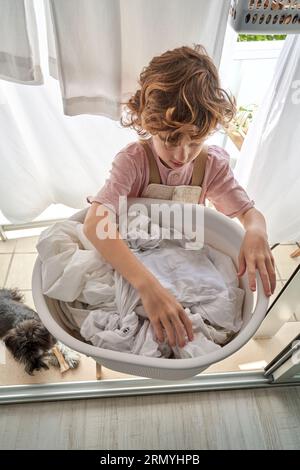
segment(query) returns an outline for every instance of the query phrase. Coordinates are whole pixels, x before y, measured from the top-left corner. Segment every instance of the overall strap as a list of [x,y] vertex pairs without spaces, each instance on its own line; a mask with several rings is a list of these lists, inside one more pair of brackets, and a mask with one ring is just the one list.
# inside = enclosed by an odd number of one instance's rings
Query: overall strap
[[[199,154],[196,158],[194,163],[192,179],[190,185],[195,186],[201,186],[203,182],[205,172],[206,162],[208,154],[208,146],[205,144]],[[149,163],[149,184],[154,183],[161,184],[161,180],[160,175],[156,161],[154,156],[152,150],[146,141],[140,139],[139,142],[143,145],[146,152]]]
[[208,153],[208,145],[206,144],[205,143],[201,151],[194,161],[194,165],[192,179],[190,185],[195,186],[202,186],[203,181],[204,177],[206,164]]
[[157,164],[154,156],[152,150],[146,141],[139,139],[140,143],[143,145],[146,152],[149,163],[149,184],[153,183],[160,184],[161,184],[161,179]]

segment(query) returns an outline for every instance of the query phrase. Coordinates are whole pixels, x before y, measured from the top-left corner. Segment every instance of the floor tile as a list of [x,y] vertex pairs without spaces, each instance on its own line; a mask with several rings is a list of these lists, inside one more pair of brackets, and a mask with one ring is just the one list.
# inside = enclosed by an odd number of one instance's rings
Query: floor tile
[[281,290],[284,286],[284,284],[281,280],[277,280],[276,285],[276,287],[274,292],[271,296],[270,298],[269,305],[271,305],[271,304],[277,296]]
[[15,251],[17,253],[35,253],[36,251],[36,245],[39,238],[38,236],[34,237],[29,237],[19,238],[17,241]]
[[297,249],[297,245],[280,245],[275,248],[272,252],[275,259],[275,262],[278,269],[281,280],[288,280],[291,275],[295,269],[300,263],[300,257],[292,258],[290,256],[291,253]]
[[282,282],[278,267],[277,266],[275,263],[276,280],[277,281],[278,281]]
[[31,308],[35,310],[35,308],[32,295],[32,291],[30,290],[21,290],[22,295],[23,293],[24,299],[24,303],[30,307]]
[[11,259],[13,255],[11,254],[6,254],[0,253],[0,287],[3,287],[6,279],[7,274]]
[[0,253],[12,253],[14,252],[17,241],[16,239],[12,239],[14,240],[0,241]]
[[94,360],[83,355],[80,355],[80,362],[78,368],[73,370],[70,369],[64,373],[60,373],[60,369],[52,366],[47,370],[35,371],[34,375],[30,376],[25,372],[23,363],[22,365],[14,359],[9,351],[5,349],[1,356],[0,369],[0,385],[8,385],[17,384],[21,385],[30,384],[56,383],[76,381],[87,381],[96,379],[96,364]]
[[32,273],[35,261],[37,255],[32,253],[26,254],[14,254],[11,265],[9,271],[5,287],[16,287],[22,290],[26,290],[31,289],[31,283]]

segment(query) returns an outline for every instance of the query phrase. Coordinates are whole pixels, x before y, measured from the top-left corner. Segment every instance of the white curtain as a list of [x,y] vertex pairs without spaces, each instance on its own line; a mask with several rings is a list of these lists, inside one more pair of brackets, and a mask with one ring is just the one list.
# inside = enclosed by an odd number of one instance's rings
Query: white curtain
[[221,1],[214,0],[83,0],[46,0],[49,50],[49,66],[52,76],[59,79],[63,101],[64,113],[68,115],[89,114],[100,114],[117,120],[121,113],[121,102],[133,93],[138,86],[137,79],[143,67],[148,64],[152,57],[160,54],[166,50],[185,45],[200,43],[204,45],[218,66],[220,61],[230,4],[230,0]]
[[239,159],[233,172],[241,185],[245,187],[251,199],[255,200],[257,208],[265,215],[266,219],[270,243],[296,242],[300,240],[300,99],[300,35],[290,35],[285,41],[271,85],[254,119],[244,143]]
[[129,142],[135,140],[135,132],[121,128],[118,122],[99,116],[90,116],[84,115],[72,117],[64,116],[61,104],[59,83],[49,76],[47,61],[47,42],[45,18],[43,4],[40,0],[35,0],[34,4],[37,16],[41,54],[41,63],[44,74],[44,85],[37,87],[30,87],[8,81],[0,80],[0,127],[1,131],[0,148],[0,208],[5,218],[12,223],[28,222],[36,218],[49,206],[57,203],[79,209],[86,206],[86,195],[95,193],[103,184],[108,174],[113,156]]
[[35,14],[32,0],[0,0],[0,78],[18,83],[30,85],[39,85],[43,83],[43,78],[40,66],[39,49],[37,29]]
[[[52,204],[58,203],[74,208],[87,207],[86,196],[97,192],[104,183],[109,171],[113,157],[124,146],[137,138],[134,131],[121,128],[118,122],[103,116],[83,115],[69,117],[64,115],[61,103],[59,82],[49,75],[48,65],[46,21],[43,1],[34,0],[37,22],[41,55],[41,64],[44,75],[44,85],[37,87],[29,87],[8,81],[0,80],[0,126],[1,130],[0,149],[0,208],[6,219],[12,223],[21,223],[33,220]],[[205,28],[206,34],[210,35],[214,30],[216,51],[222,47],[222,35],[217,34],[214,28],[214,17],[208,16]],[[152,31],[147,41],[151,43],[156,33]],[[80,42],[84,48],[86,35],[82,34]],[[182,18],[187,30],[192,27]],[[214,2],[217,15],[219,2]],[[184,2],[189,10],[189,2]],[[147,5],[147,15],[151,12]],[[198,22],[198,18],[194,17],[194,21]],[[142,0],[144,5],[149,2]],[[171,2],[175,9],[175,2]],[[91,27],[95,24],[91,20]]]

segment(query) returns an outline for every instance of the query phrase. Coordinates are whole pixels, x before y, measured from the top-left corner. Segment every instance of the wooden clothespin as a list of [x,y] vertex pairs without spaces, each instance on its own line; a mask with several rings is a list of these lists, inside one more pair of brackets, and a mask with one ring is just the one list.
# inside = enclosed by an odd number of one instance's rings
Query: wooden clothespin
[[63,373],[70,369],[70,367],[65,360],[64,356],[58,348],[57,346],[54,346],[52,349],[53,354],[55,355],[59,363],[60,367],[60,372]]
[[290,257],[293,258],[300,256],[300,248],[299,248],[294,251],[294,252],[290,254]]

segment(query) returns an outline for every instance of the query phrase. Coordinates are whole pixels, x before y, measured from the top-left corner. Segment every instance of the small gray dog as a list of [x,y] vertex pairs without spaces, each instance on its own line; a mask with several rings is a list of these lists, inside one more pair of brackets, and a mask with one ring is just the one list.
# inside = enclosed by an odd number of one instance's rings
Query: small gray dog
[[49,369],[45,361],[56,367],[60,366],[57,359],[51,350],[55,344],[57,346],[70,368],[77,368],[80,359],[78,354],[56,340],[48,331],[42,323],[37,313],[23,303],[24,301],[23,296],[17,288],[14,289],[0,289],[0,337],[15,359],[25,365],[25,371],[32,376],[34,370]]

